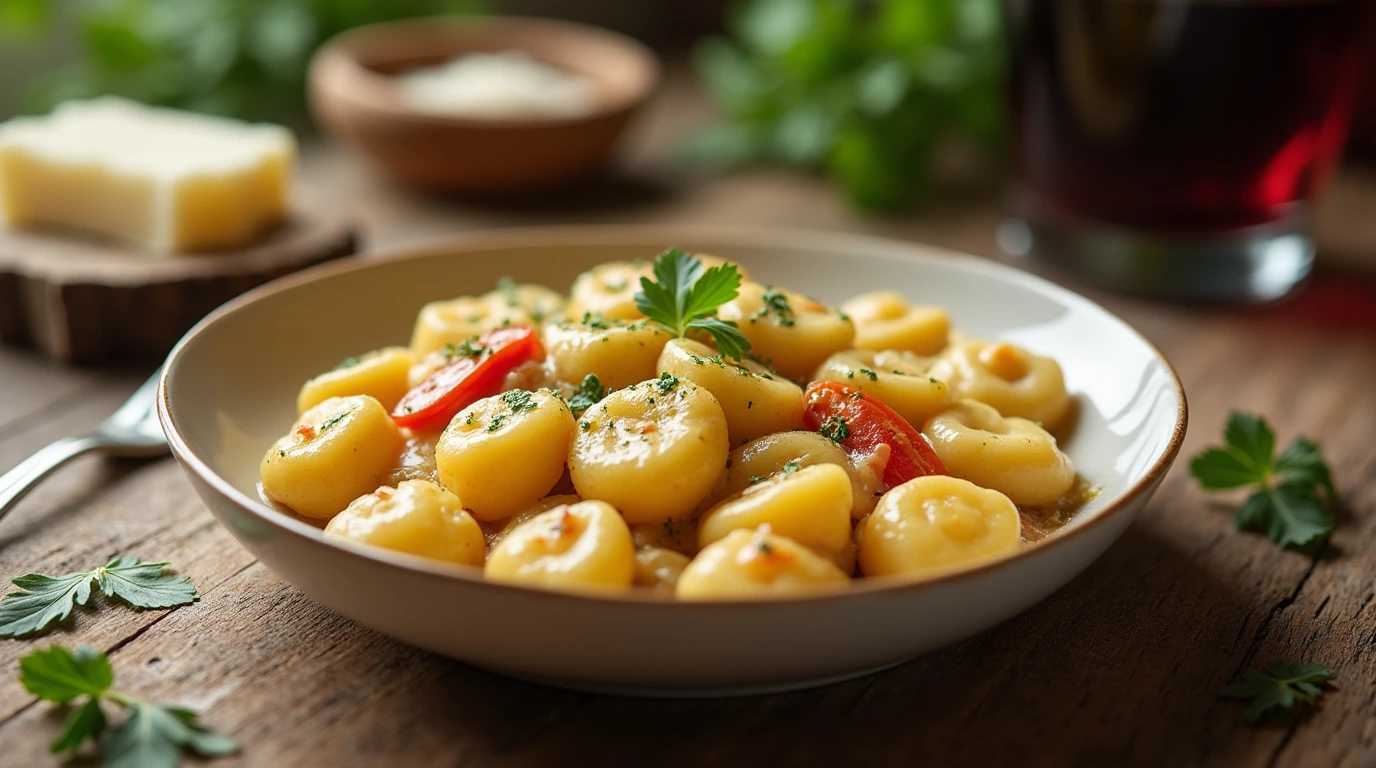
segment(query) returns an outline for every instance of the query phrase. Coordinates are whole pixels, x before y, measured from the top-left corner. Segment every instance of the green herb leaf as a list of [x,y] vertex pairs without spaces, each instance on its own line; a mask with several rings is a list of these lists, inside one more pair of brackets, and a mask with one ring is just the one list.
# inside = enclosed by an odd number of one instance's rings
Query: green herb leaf
[[55,577],[39,574],[27,574],[12,581],[21,591],[8,594],[0,602],[0,637],[19,637],[43,631],[56,622],[64,621],[69,617],[74,605],[85,605],[91,593],[92,576],[90,572]]
[[750,348],[750,344],[734,323],[714,318],[707,318],[692,321],[688,325],[689,330],[702,330],[708,333],[713,339],[720,353],[724,356],[738,361],[744,358]]
[[1302,437],[1295,440],[1277,460],[1275,464],[1275,473],[1287,482],[1301,483],[1322,490],[1326,495],[1329,502],[1336,500],[1336,493],[1331,474],[1331,469],[1324,458],[1318,445],[1307,439]]
[[1280,547],[1301,547],[1332,533],[1333,519],[1312,486],[1299,483],[1286,483],[1276,488],[1266,488],[1250,495],[1236,513],[1235,522],[1237,529],[1265,534]]
[[[44,700],[65,704],[85,695],[86,701],[71,711],[50,748],[53,753],[68,753],[78,750],[88,739],[100,744],[103,765],[118,768],[174,768],[179,765],[182,751],[190,751],[205,756],[227,755],[238,751],[239,744],[217,734],[200,722],[193,711],[179,706],[164,706],[142,701],[112,690],[114,674],[107,657],[93,648],[80,646],[73,652],[59,645],[30,653],[20,659],[21,683],[31,693]],[[105,737],[108,723],[100,705],[103,700],[128,709],[129,716]]]
[[953,3],[882,0],[866,4],[852,0],[743,0],[727,18],[731,38],[709,38],[696,46],[694,61],[721,117],[692,140],[691,161],[719,168],[759,161],[830,172],[854,206],[872,211],[897,211],[909,206],[935,176],[933,159],[953,137],[966,145],[997,145],[1001,131],[1002,41],[997,0],[963,0]]
[[20,682],[25,689],[38,698],[55,703],[66,703],[84,695],[99,699],[113,683],[113,671],[105,655],[88,646],[81,645],[73,652],[62,646],[53,646],[32,652],[20,658]]
[[64,722],[62,729],[50,747],[50,751],[56,755],[77,751],[87,739],[98,740],[108,724],[97,699],[92,697],[82,705],[72,710]]
[[569,408],[576,416],[602,400],[607,394],[605,388],[596,373],[588,373],[580,384],[577,391],[568,401]]
[[749,343],[734,324],[713,317],[720,306],[735,299],[739,294],[741,275],[734,265],[724,264],[704,270],[701,260],[676,248],[669,248],[655,260],[652,270],[654,278],[641,277],[641,291],[635,295],[636,306],[654,325],[681,339],[691,330],[701,330],[709,334],[723,354],[739,360],[749,350]]
[[175,576],[164,573],[170,564],[166,562],[154,563],[142,563],[137,556],[122,556],[114,560],[104,568],[97,572],[102,593],[107,597],[118,598],[132,607],[147,609],[166,608],[194,603],[198,598],[198,593],[185,576]]
[[40,574],[27,574],[12,581],[21,591],[8,594],[0,603],[0,637],[19,637],[41,632],[68,618],[75,605],[85,605],[91,595],[93,581],[107,598],[117,598],[134,608],[165,608],[191,603],[197,599],[197,593],[187,578],[163,574],[169,563],[144,564],[136,556],[123,556],[98,569],[56,577]]
[[1249,669],[1236,681],[1219,691],[1219,697],[1250,701],[1244,713],[1244,720],[1249,723],[1256,723],[1272,711],[1291,709],[1297,700],[1312,705],[1324,691],[1319,685],[1334,678],[1334,673],[1325,665],[1300,662],[1273,662],[1265,674]]
[[1263,533],[1281,547],[1301,547],[1331,535],[1333,519],[1329,506],[1337,500],[1330,469],[1317,444],[1303,438],[1297,439],[1277,460],[1273,458],[1275,444],[1274,433],[1264,419],[1254,415],[1232,413],[1224,431],[1226,446],[1209,448],[1192,458],[1190,471],[1205,489],[1224,490],[1252,486],[1256,488],[1237,511],[1235,522],[1238,529]]
[[169,708],[143,702],[134,702],[128,719],[112,731],[103,751],[104,764],[109,768],[174,768],[180,764],[180,754],[184,748],[205,756],[214,756],[231,754],[239,750],[237,743],[212,732],[198,721],[195,714],[183,708]]

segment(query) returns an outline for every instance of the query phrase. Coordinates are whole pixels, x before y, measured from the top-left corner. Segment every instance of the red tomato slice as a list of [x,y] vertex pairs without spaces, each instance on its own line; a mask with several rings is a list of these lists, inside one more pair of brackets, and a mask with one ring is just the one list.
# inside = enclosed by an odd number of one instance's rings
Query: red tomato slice
[[421,430],[443,428],[461,410],[482,398],[496,394],[507,374],[518,365],[543,354],[543,349],[533,329],[528,326],[509,326],[482,334],[472,346],[483,350],[478,356],[456,356],[403,396],[392,413],[394,421],[398,426]]
[[805,392],[804,423],[812,430],[822,431],[853,454],[872,455],[881,444],[889,446],[889,456],[883,472],[883,480],[888,487],[894,487],[917,477],[948,474],[944,465],[924,436],[887,405],[855,388],[837,382],[819,381],[809,385]]

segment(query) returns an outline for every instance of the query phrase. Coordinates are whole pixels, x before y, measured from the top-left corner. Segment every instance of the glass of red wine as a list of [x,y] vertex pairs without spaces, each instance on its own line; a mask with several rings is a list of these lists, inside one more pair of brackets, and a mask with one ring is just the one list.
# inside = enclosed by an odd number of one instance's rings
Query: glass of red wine
[[1011,254],[1035,256],[1102,285],[1138,293],[1175,298],[1262,301],[1283,296],[1305,278],[1312,266],[1311,205],[1341,155],[1362,70],[1363,40],[1376,0],[1004,0],[1009,52],[1009,120],[1015,179],[1011,192],[1012,217],[999,229],[1000,244]]

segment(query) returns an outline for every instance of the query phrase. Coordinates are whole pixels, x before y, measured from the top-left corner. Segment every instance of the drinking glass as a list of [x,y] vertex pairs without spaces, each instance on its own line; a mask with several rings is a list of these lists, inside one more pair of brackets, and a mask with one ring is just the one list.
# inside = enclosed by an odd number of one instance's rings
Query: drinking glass
[[1133,292],[1186,299],[1269,300],[1286,294],[1310,272],[1314,255],[1310,206],[1341,155],[1362,70],[1363,40],[1376,0],[1004,0],[1009,57],[1009,114],[1014,173],[1010,197],[1011,217],[999,228],[1004,250],[1057,264],[1102,285]]

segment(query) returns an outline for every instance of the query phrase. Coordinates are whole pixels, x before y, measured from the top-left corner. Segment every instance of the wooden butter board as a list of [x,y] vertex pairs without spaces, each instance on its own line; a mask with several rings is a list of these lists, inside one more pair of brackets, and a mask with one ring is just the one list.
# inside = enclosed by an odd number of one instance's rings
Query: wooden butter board
[[236,251],[161,256],[139,252],[136,247],[69,232],[0,229],[0,342],[31,346],[54,359],[79,365],[159,361],[194,323],[227,300],[281,275],[356,252],[357,236],[354,220],[321,211],[301,211],[250,247]]

